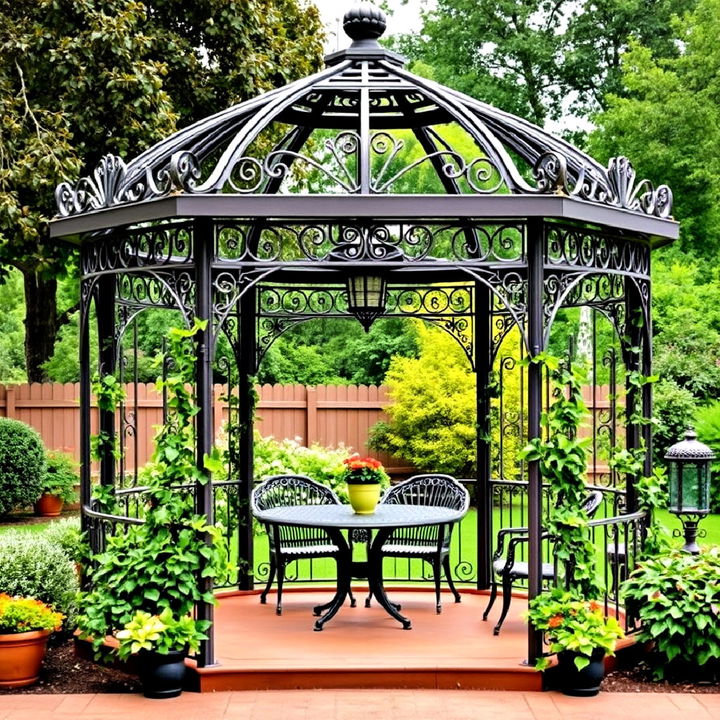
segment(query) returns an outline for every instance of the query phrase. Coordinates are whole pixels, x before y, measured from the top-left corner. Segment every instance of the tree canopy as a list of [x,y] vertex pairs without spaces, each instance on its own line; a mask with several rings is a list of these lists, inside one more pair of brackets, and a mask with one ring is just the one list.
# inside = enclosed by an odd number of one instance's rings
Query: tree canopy
[[177,127],[315,70],[320,64],[323,38],[317,8],[296,0],[200,0],[189,4],[173,0],[109,0],[99,5],[91,0],[50,0],[9,2],[0,0],[0,227],[0,268],[16,267],[23,273],[26,299],[26,362],[29,381],[44,380],[43,364],[50,358],[59,327],[69,319],[68,307],[58,312],[56,279],[68,271],[68,249],[49,242],[47,222],[55,213],[53,190],[58,183],[90,172],[105,153],[133,156]]
[[661,55],[674,56],[677,51],[669,21],[673,13],[683,11],[693,0],[585,0],[580,3],[567,0],[438,0],[434,9],[423,16],[421,36],[403,35],[396,44],[411,58],[422,62],[433,78],[488,103],[542,125],[548,120],[556,120],[568,111],[569,105],[581,116],[604,105],[608,92],[621,92],[620,57],[630,38],[636,38]]

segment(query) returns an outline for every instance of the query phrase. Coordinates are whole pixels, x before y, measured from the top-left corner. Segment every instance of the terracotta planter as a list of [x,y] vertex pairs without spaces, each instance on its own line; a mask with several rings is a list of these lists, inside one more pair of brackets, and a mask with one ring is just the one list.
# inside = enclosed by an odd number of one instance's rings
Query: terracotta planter
[[54,517],[59,516],[63,507],[64,501],[60,498],[54,495],[44,493],[34,505],[35,514],[42,517]]
[[38,680],[40,668],[43,660],[50,631],[32,631],[12,634],[0,634],[0,688],[11,688],[27,686],[34,683]]
[[380,497],[381,488],[378,483],[370,484],[348,484],[347,486],[350,503],[356,514],[373,514]]

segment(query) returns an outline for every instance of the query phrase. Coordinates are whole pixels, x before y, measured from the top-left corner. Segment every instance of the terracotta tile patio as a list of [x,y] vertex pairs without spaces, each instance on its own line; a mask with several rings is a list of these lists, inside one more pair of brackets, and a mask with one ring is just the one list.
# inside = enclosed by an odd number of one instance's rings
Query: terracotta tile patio
[[710,720],[720,717],[720,694],[690,695],[665,693],[639,694],[602,693],[596,698],[571,698],[555,693],[442,690],[326,690],[226,692],[200,695],[186,692],[179,698],[164,701],[148,700],[136,695],[12,695],[0,697],[0,720],[118,720],[125,717],[134,720],[158,720],[159,716],[182,720],[363,720],[376,717],[391,717],[395,720],[412,720],[438,718],[450,720],[475,720],[486,717],[508,720],[622,720],[632,717],[661,717],[665,720]]

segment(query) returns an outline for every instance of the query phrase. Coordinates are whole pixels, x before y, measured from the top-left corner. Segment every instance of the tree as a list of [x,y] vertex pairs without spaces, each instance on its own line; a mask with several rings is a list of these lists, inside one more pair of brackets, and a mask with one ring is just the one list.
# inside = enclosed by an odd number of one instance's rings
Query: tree
[[591,151],[600,158],[623,153],[632,159],[639,176],[668,184],[675,192],[674,215],[681,223],[681,249],[708,258],[714,257],[720,247],[720,208],[717,202],[720,184],[720,49],[716,40],[720,32],[720,0],[700,0],[696,10],[674,21],[673,25],[683,52],[676,58],[657,58],[649,47],[635,44],[623,59],[623,81],[627,89],[624,97],[614,96],[610,98],[608,109],[596,118],[598,128],[590,138]]
[[574,100],[575,110],[582,115],[604,104],[608,91],[618,92],[619,58],[630,37],[636,37],[662,55],[673,55],[677,52],[669,22],[673,13],[683,11],[694,0],[585,0],[581,4],[567,0],[438,0],[435,10],[424,14],[422,35],[400,37],[399,49],[430,67],[433,78],[483,101],[542,125],[548,120],[556,120],[569,109],[562,101],[567,97]]
[[29,381],[44,380],[43,364],[51,357],[58,329],[69,320],[73,308],[57,308],[57,278],[68,272],[71,250],[50,243],[47,222],[55,213],[53,194],[56,184],[91,172],[104,153],[133,156],[175,129],[224,107],[313,71],[319,65],[322,37],[317,9],[294,0],[204,0],[187,4],[174,0],[108,0],[100,5],[89,0],[44,0],[40,2],[0,0],[0,249],[0,266],[17,268],[23,273],[26,302],[26,367]]

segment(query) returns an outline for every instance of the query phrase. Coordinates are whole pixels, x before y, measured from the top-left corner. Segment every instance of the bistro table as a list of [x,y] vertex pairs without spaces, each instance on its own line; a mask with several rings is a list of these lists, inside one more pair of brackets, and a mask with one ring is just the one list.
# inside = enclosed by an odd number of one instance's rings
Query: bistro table
[[[451,525],[464,517],[465,511],[436,506],[379,504],[373,514],[356,514],[349,505],[304,505],[282,506],[256,512],[257,519],[266,524],[320,528],[325,529],[333,543],[339,548],[337,590],[335,595],[330,602],[314,607],[314,613],[319,616],[313,627],[318,631],[335,615],[344,602],[350,589],[352,578],[367,578],[371,593],[388,613],[402,624],[403,629],[411,629],[411,620],[399,613],[400,607],[389,600],[384,590],[382,572],[382,546],[394,531],[400,528],[441,525]],[[351,533],[357,530],[376,531],[368,550],[368,558],[366,562],[353,561],[351,545],[343,534],[344,529]]]

